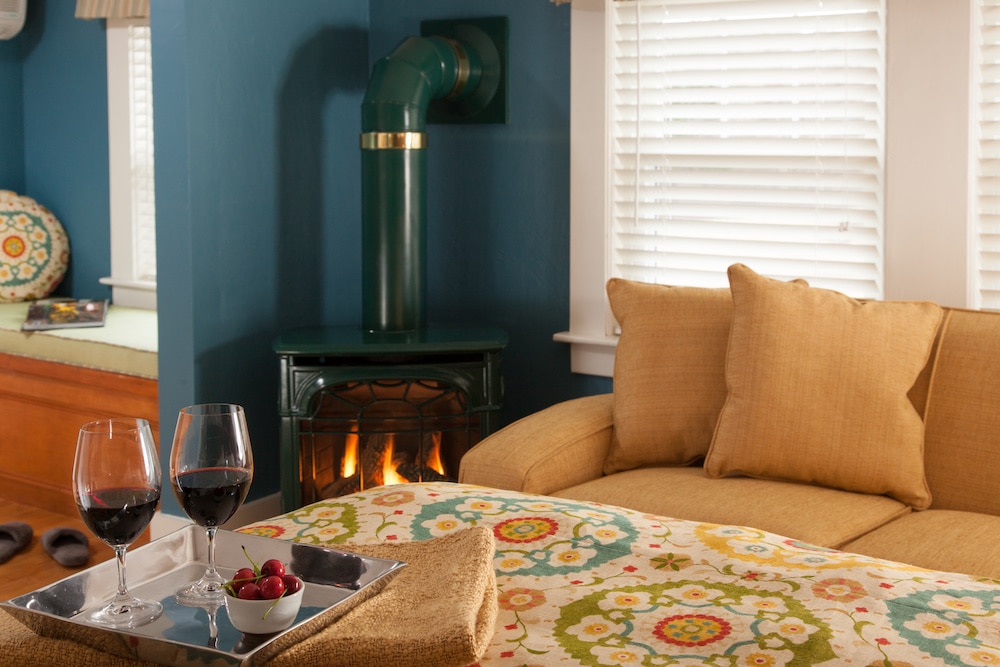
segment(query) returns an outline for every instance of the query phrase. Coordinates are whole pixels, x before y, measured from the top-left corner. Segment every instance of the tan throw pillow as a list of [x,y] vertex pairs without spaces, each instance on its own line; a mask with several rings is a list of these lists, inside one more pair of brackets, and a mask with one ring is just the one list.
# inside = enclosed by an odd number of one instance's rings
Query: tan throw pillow
[[931,302],[859,302],[840,293],[764,278],[740,263],[728,269],[734,310],[726,368],[728,392],[705,463],[706,473],[714,477],[741,475],[809,483],[853,491],[891,496],[919,510],[928,507],[931,499],[924,472],[923,422],[906,395],[927,361],[943,310]]
[[621,328],[614,365],[614,427],[611,448],[604,467],[606,474],[648,465],[685,465],[703,458],[708,449],[719,412],[726,398],[724,365],[732,313],[730,290],[656,285],[611,278],[607,284],[607,291],[614,314]]

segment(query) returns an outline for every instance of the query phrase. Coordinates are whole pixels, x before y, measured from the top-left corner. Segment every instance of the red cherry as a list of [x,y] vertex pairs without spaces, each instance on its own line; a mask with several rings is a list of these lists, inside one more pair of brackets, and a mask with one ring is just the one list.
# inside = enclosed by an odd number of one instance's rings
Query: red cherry
[[284,564],[279,559],[270,559],[261,564],[260,571],[261,576],[270,576],[272,575],[280,577],[284,576],[286,572]]
[[235,572],[232,580],[235,588],[237,588],[248,582],[254,582],[257,578],[257,576],[251,568],[241,568]]
[[255,582],[257,577],[253,570],[249,568],[241,568],[234,574],[233,579],[227,583],[226,588],[233,596],[238,596],[240,590],[245,584]]
[[301,589],[303,585],[301,580],[293,574],[285,574],[282,578],[285,588],[285,593],[289,595],[296,593]]
[[257,600],[262,599],[260,588],[257,584],[250,582],[252,583],[246,583],[239,589],[238,596],[239,599],[248,600]]
[[261,597],[265,599],[276,599],[282,596],[285,591],[285,585],[281,577],[276,575],[272,575],[262,578],[258,584]]

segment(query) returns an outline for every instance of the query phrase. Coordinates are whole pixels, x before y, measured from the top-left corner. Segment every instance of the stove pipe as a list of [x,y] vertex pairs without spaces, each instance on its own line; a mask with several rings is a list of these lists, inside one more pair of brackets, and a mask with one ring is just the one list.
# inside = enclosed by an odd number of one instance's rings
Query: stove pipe
[[375,64],[362,107],[362,327],[369,332],[403,332],[421,329],[426,325],[425,301],[426,291],[426,127],[428,106],[432,100],[444,98],[458,100],[475,92],[482,75],[482,60],[474,48],[458,40],[435,36],[406,38],[390,55]]

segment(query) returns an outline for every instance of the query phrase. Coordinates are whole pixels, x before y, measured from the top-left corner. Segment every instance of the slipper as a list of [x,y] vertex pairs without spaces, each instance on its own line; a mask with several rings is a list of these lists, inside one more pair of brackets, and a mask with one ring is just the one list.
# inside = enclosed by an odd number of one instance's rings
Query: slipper
[[27,546],[32,539],[33,533],[32,527],[23,522],[15,521],[6,523],[0,524],[0,564],[4,563]]
[[46,552],[57,562],[65,567],[77,567],[86,564],[90,556],[88,539],[85,534],[76,529],[67,527],[57,527],[45,531],[41,538],[42,545]]

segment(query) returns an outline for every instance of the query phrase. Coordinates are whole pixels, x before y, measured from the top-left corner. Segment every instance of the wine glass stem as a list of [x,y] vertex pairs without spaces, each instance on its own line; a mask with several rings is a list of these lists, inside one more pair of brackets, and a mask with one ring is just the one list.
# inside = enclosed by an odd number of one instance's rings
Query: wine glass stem
[[216,543],[215,539],[216,535],[217,527],[208,527],[206,529],[208,546],[208,569],[205,577],[212,580],[220,578],[216,569],[215,549]]
[[116,545],[114,548],[117,563],[118,583],[117,598],[120,600],[130,597],[126,585],[126,555],[127,545]]

